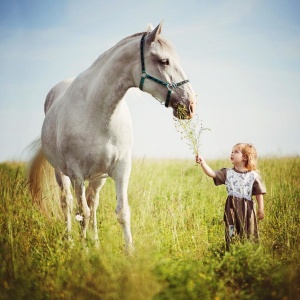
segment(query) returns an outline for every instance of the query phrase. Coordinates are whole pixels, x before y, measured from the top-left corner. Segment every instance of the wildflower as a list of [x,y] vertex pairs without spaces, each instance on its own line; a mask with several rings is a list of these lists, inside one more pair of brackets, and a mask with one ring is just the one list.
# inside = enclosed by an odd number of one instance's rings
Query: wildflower
[[82,216],[79,214],[78,213],[75,217],[75,220],[79,222],[83,221],[83,216]]

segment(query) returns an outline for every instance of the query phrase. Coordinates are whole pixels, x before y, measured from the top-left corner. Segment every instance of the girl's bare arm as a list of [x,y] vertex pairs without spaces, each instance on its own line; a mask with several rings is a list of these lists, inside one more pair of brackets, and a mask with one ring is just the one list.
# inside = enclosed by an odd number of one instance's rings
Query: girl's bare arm
[[210,177],[215,178],[216,176],[216,174],[204,160],[201,156],[196,156],[196,163],[200,164],[202,168],[206,175],[208,175]]
[[258,208],[257,215],[259,220],[262,220],[264,217],[264,203],[263,194],[258,194],[257,196],[256,194],[257,205],[258,203]]

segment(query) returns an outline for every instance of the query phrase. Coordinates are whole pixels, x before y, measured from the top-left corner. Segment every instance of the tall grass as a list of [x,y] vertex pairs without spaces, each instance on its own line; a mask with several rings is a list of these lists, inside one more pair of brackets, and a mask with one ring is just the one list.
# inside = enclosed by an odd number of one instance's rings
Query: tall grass
[[[23,163],[4,163],[0,165],[0,229],[0,299],[182,299],[300,299],[299,283],[300,279],[299,252],[300,164],[299,157],[275,158],[260,160],[260,169],[269,193],[265,197],[265,219],[259,223],[261,241],[259,245],[246,244],[235,245],[230,252],[225,252],[224,245],[223,209],[226,197],[225,188],[215,186],[191,160],[134,160],[129,190],[129,196],[131,207],[133,237],[136,251],[132,257],[125,256],[122,232],[114,213],[116,203],[114,184],[113,180],[108,180],[102,191],[98,213],[100,244],[99,248],[94,247],[89,238],[85,243],[80,239],[78,223],[73,222],[73,243],[65,239],[65,226],[63,222],[52,217],[43,215],[32,202],[27,190]],[[229,165],[227,161],[218,160],[209,162],[214,169]]]

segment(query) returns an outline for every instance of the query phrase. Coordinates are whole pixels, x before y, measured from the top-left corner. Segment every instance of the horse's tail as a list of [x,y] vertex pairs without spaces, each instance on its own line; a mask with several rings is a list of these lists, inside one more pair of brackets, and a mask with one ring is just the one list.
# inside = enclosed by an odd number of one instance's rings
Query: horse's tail
[[31,158],[28,163],[27,168],[27,175],[29,190],[31,194],[33,202],[38,205],[43,212],[48,216],[53,215],[60,215],[59,210],[59,195],[58,184],[56,183],[55,172],[54,168],[50,165],[45,156],[43,150],[41,146],[41,140],[42,139],[38,138],[30,144],[28,148],[30,152]]

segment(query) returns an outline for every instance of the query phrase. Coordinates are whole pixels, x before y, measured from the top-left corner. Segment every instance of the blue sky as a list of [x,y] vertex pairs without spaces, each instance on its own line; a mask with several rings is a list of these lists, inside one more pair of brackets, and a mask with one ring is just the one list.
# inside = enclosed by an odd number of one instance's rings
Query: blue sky
[[[201,152],[205,158],[227,157],[236,142],[251,142],[256,146],[260,155],[291,155],[300,154],[300,128],[299,124],[300,98],[300,1],[281,0],[207,1],[168,1],[60,1],[0,0],[0,161],[25,159],[21,152],[40,132],[43,120],[43,106],[46,95],[53,86],[63,79],[77,75],[90,66],[99,55],[125,37],[144,30],[150,21],[155,27],[164,18],[163,33],[173,44],[180,58],[181,63],[198,95],[197,113],[205,126],[211,129],[202,136]],[[175,129],[171,111],[158,104],[153,98],[137,90],[131,90],[126,97],[132,115],[134,130],[134,157],[193,158],[191,151],[180,138]]]

